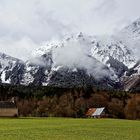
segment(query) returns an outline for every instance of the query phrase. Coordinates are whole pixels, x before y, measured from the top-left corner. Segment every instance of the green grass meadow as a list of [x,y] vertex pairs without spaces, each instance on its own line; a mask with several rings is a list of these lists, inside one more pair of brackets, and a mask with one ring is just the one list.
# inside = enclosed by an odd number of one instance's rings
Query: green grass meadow
[[140,121],[119,120],[109,119],[80,119],[60,118],[25,118],[11,119],[1,118],[0,121],[0,140],[140,140]]

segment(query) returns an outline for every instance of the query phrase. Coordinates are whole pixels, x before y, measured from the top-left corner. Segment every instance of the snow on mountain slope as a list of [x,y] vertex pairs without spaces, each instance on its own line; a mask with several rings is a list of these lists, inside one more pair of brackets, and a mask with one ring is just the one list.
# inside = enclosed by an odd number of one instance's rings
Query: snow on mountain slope
[[20,69],[22,71],[23,62],[20,60],[7,55],[3,53],[0,53],[0,81],[3,83],[10,83],[14,82],[17,83],[20,78],[19,73]]
[[[139,53],[140,45],[140,19],[137,19],[137,20],[133,22],[133,23],[126,27],[116,35],[119,39],[123,42],[132,50],[133,50],[134,53],[138,64],[140,62],[138,62],[140,59],[140,51]],[[140,73],[140,68],[139,66],[135,67],[134,65],[134,68],[133,68],[136,73],[134,74],[140,74],[139,71]]]
[[140,58],[140,54],[139,50],[140,46],[140,19],[137,19],[137,20],[133,22],[133,23],[126,27],[116,35],[116,37],[129,47],[132,51],[133,50],[136,60],[136,64],[131,68],[127,71],[126,71],[124,76],[121,78],[123,79],[122,82],[124,86],[124,90],[129,91],[139,91],[140,89],[140,60],[139,62]]
[[120,61],[118,62],[122,63],[129,68],[133,67],[136,63],[135,57],[131,49],[130,49],[121,41],[116,38],[118,37],[112,36],[93,36],[83,35],[81,32],[79,35],[71,38],[69,38],[69,40],[73,39],[80,43],[80,44],[85,46],[84,50],[86,51],[87,55],[90,55],[94,57],[101,62],[105,64],[107,64],[107,63],[111,56],[114,60]]
[[83,47],[85,54],[86,54],[94,58],[95,58],[102,63],[107,66],[115,72],[118,77],[122,76],[125,71],[129,68],[133,67],[136,63],[136,61],[132,51],[131,50],[127,48],[128,47],[116,38],[112,36],[91,36],[83,35],[81,32],[79,35],[75,37],[69,38],[69,40],[74,39],[75,41],[80,43],[81,47],[83,46]]
[[140,19],[138,19],[131,24],[123,29],[120,33],[125,34],[126,37],[132,39],[132,38],[136,40],[140,39]]
[[[138,49],[140,45],[140,19],[130,25],[117,34],[113,36],[89,36],[81,33],[77,35],[73,35],[66,38],[62,40],[46,42],[44,45],[37,49],[32,52],[32,57],[28,61],[24,62],[15,58],[14,58],[0,52],[0,82],[3,83],[15,84],[30,85],[45,85],[62,87],[85,86],[89,86],[96,85],[112,87],[117,83],[119,83],[121,78],[125,77],[123,82],[127,84],[126,88],[129,89],[139,81],[137,77],[140,73],[140,65],[137,58],[135,56],[135,49],[138,57]],[[135,80],[133,82],[133,75]]]
[[[108,37],[110,36],[105,36],[99,37],[83,35],[81,32],[80,34],[73,36],[67,37],[67,38],[63,40],[47,42],[45,45],[34,51],[33,52],[33,59],[29,63],[33,62],[36,66],[40,65],[40,67],[36,70],[39,71],[41,66],[43,69],[42,74],[43,72],[44,76],[41,80],[42,85],[49,85],[58,86],[62,85],[65,87],[69,85],[70,87],[70,83],[75,86],[78,82],[78,80],[82,78],[82,75],[78,76],[80,72],[84,70],[84,74],[86,71],[86,74],[90,76],[90,75],[97,80],[98,79],[102,79],[106,77],[111,80],[114,81],[119,81],[119,77],[121,77],[128,69],[133,68],[136,63],[137,62],[133,53],[130,49],[128,49],[126,45],[116,37],[114,36]],[[27,70],[24,79],[25,79],[24,83],[28,82],[28,84],[33,82],[35,77],[37,77],[33,74],[31,74],[31,71],[35,71],[33,66],[31,67],[34,69],[30,69],[29,74],[28,76],[28,72]],[[25,69],[29,69],[30,66],[31,65],[25,65],[28,67]],[[81,81],[87,81],[83,83],[89,82],[84,79]],[[29,82],[25,81],[28,79],[27,77],[29,77],[29,78]],[[78,84],[81,85],[81,83]],[[75,78],[78,77],[77,79]]]
[[[127,67],[133,64],[135,60],[133,58],[130,51],[120,42],[118,42],[113,38],[107,38],[90,36],[84,35],[81,33],[75,36],[71,36],[63,40],[59,41],[52,41],[47,43],[41,47],[33,51],[31,59],[24,63],[17,59],[13,59],[10,61],[10,57],[5,63],[2,63],[3,58],[1,61],[2,65],[1,74],[2,83],[7,83],[27,85],[33,84],[34,85],[45,85],[58,86],[62,85],[64,87],[79,86],[96,84],[100,85],[104,81],[106,81],[106,85],[110,86],[114,83],[119,81],[119,77],[128,69]],[[10,65],[9,61],[13,64],[10,70]],[[18,68],[18,71],[14,72],[14,68]],[[8,64],[8,71],[5,68]],[[7,71],[10,73],[8,77]],[[9,56],[3,57],[5,58]],[[6,63],[8,61],[7,65]]]
[[136,62],[134,57],[133,56],[132,52],[120,41],[119,41],[112,37],[108,38],[99,38],[99,39],[97,38],[98,41],[95,43],[92,49],[92,55],[96,58],[98,59],[105,64],[107,64],[107,63],[110,58],[111,57],[116,60],[122,63],[129,68],[133,67],[134,66]]
[[140,55],[139,51],[140,45],[140,19],[138,19],[131,24],[120,31],[120,32],[116,34],[116,37],[124,43],[135,53],[135,57],[137,57],[137,59],[140,59]]
[[[49,71],[47,67],[45,70],[48,74],[48,78],[47,75],[43,82],[43,85],[52,85],[61,85],[58,83],[61,83],[65,88],[67,84],[68,85],[71,86],[70,83],[75,86],[76,86],[76,83],[80,82],[77,86],[83,85],[82,84],[82,81],[86,81],[87,82],[83,82],[85,84],[89,82],[83,79],[84,80],[81,80],[82,76],[81,74],[79,75],[80,71],[81,72],[85,74],[84,76],[86,77],[86,75],[97,81],[107,78],[113,81],[117,81],[117,75],[110,69],[105,65],[100,62],[92,56],[90,52],[89,54],[90,46],[87,46],[87,42],[83,42],[79,36],[77,37],[79,38],[72,37],[65,39],[60,42],[61,41],[54,42],[50,42],[33,52],[33,56],[38,59],[42,59],[44,56],[50,58],[46,61],[48,65],[49,64],[50,64]],[[45,64],[43,67],[46,66]],[[65,78],[68,77],[70,78]],[[62,83],[63,80],[63,85]]]
[[[116,45],[113,49],[109,47],[108,43],[102,43],[98,38],[84,35],[80,33],[79,35],[74,37],[70,37],[61,41],[49,42],[43,46],[33,52],[33,57],[26,62],[23,62],[19,60],[3,54],[0,55],[0,61],[1,65],[0,69],[1,75],[1,82],[4,83],[14,84],[29,85],[33,84],[34,85],[42,85],[46,86],[47,85],[52,86],[63,87],[86,86],[90,86],[95,85],[107,87],[115,87],[119,80],[119,74],[115,70],[125,69],[124,65],[119,58],[127,57],[123,55],[131,55],[124,49],[128,50],[124,47],[123,49]],[[119,47],[120,51],[115,52]],[[121,71],[122,74],[125,71]],[[103,58],[101,59],[98,58]]]
[[22,78],[21,84],[26,85],[32,84],[37,85],[42,85],[45,79],[45,82],[48,76],[48,74],[51,70],[52,64],[52,57],[51,50],[48,50],[42,47],[40,48],[35,51],[33,51],[33,57],[27,61],[25,62],[24,71]]

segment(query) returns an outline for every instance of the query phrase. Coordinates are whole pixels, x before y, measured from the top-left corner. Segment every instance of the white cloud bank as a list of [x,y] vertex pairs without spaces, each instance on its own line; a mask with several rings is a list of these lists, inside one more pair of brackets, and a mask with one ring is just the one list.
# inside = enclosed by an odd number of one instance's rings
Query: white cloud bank
[[18,57],[25,60],[30,53],[30,51],[39,46],[41,42],[56,38],[62,38],[65,34],[78,32],[80,31],[85,32],[89,34],[112,34],[114,31],[119,30],[130,22],[140,17],[139,12],[140,14],[140,7],[139,9],[140,1],[138,0],[74,0],[16,0],[0,0],[0,52],[4,52],[13,56]]
[[116,76],[114,72],[106,68],[105,65],[101,64],[101,63],[91,56],[89,56],[89,54],[88,50],[87,45],[79,42],[75,40],[70,40],[67,42],[63,43],[59,46],[58,47],[53,49],[52,54],[53,67],[60,67],[62,66],[67,67],[73,69],[77,68],[81,69],[85,69],[89,75],[91,75],[98,80],[106,76],[112,78],[112,80],[116,80],[117,77]]

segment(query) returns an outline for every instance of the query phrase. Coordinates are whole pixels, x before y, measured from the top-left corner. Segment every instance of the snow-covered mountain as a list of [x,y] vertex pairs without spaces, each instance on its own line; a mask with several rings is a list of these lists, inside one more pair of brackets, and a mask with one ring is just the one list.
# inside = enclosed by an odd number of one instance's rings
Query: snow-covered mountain
[[21,76],[23,71],[24,65],[23,61],[20,60],[7,55],[3,53],[0,53],[0,81],[1,83],[5,83],[12,84],[10,83],[18,84],[21,79]]
[[138,60],[138,55],[135,55],[135,49],[139,48],[134,44],[140,44],[140,20],[137,20],[136,22],[122,30],[122,31],[113,36],[89,36],[81,33],[77,35],[73,35],[66,38],[62,40],[54,40],[46,43],[41,47],[37,49],[32,52],[32,57],[28,61],[24,62],[20,60],[9,56],[5,54],[0,53],[0,81],[3,83],[13,84],[30,85],[36,85],[51,86],[64,87],[87,86],[92,86],[96,85],[100,86],[118,88],[123,84],[126,90],[130,90],[139,80],[138,78],[140,74],[140,64]]
[[89,46],[89,51],[88,53],[93,57],[100,61],[100,62],[104,64],[114,71],[118,77],[121,77],[125,71],[129,70],[128,69],[133,67],[136,63],[137,62],[134,56],[132,51],[124,44],[119,40],[113,36],[102,36],[98,37],[86,36],[88,37],[80,36],[84,38],[82,40],[84,45],[84,42],[88,48]]
[[127,45],[127,47],[131,49],[132,51],[133,49],[133,51],[137,57],[138,60],[140,57],[139,49],[140,45],[140,19],[138,19],[131,24],[120,31],[120,32],[116,34],[116,38],[117,36],[119,39],[120,40]]
[[[81,86],[88,86],[100,84],[108,86],[114,85],[116,81],[117,83],[117,75],[109,68],[93,57],[89,51],[90,50],[90,46],[86,46],[88,42],[83,42],[79,36],[77,37],[71,37],[60,41],[50,42],[46,43],[45,45],[38,49],[33,52],[33,54],[35,61],[34,61],[36,64],[39,63],[41,67],[45,68],[44,71],[45,76],[44,77],[42,83],[42,85],[58,86],[66,87]],[[39,61],[44,62],[42,60],[45,56],[46,59],[43,64]],[[103,80],[106,80],[106,83],[104,84]]]
[[140,46],[140,19],[137,19],[137,20],[133,22],[133,23],[126,27],[115,36],[119,38],[119,40],[120,40],[129,48],[134,51],[136,61],[135,65],[132,67],[126,72],[124,78],[123,76],[124,89],[127,90],[127,91],[132,89],[133,90],[139,89],[140,91],[140,83],[139,85],[140,81],[140,54],[139,50]]
[[[28,61],[23,63],[23,62],[17,59],[8,56],[4,54],[2,55],[4,55],[0,60],[2,62],[1,73],[1,79],[2,83],[6,83],[16,85],[14,84],[29,85],[40,85],[47,86],[45,85],[61,87],[89,86],[96,85],[104,87],[115,87],[118,82],[118,79],[116,74],[112,70],[89,54],[88,49],[89,49],[87,46],[83,45],[81,50],[81,45],[82,45],[79,39],[77,38],[73,38],[70,40],[64,40],[60,42],[50,42],[48,43],[44,46],[34,51],[32,59],[28,60]],[[87,49],[85,48],[83,47],[87,47]]]
[[125,36],[131,39],[133,38],[138,39],[140,39],[140,18],[138,19],[128,26],[126,27],[122,30],[121,31],[122,34],[125,34]]

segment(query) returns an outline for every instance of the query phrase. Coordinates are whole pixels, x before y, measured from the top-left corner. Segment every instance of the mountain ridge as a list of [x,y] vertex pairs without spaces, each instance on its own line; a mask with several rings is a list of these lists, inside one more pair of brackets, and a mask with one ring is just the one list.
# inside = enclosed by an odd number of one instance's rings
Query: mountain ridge
[[[91,36],[85,35],[81,33],[77,35],[68,37],[62,40],[59,40],[48,42],[43,46],[33,51],[32,55],[33,57],[25,62],[21,60],[14,58],[0,52],[0,83],[6,83],[16,85],[33,85],[63,87],[88,86],[97,85],[108,87],[115,88],[123,89],[127,91],[130,90],[139,83],[139,78],[140,72],[140,64],[138,60],[135,56],[133,52],[133,46],[131,50],[128,44],[132,41],[140,43],[138,38],[140,38],[139,32],[140,28],[140,20],[138,20],[122,30],[119,34],[108,37],[104,36]],[[134,32],[131,32],[135,30],[134,35],[130,35]],[[136,31],[139,36],[136,36]],[[115,85],[119,85],[118,87]]]

